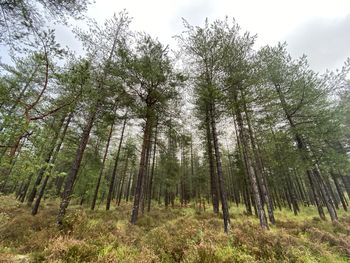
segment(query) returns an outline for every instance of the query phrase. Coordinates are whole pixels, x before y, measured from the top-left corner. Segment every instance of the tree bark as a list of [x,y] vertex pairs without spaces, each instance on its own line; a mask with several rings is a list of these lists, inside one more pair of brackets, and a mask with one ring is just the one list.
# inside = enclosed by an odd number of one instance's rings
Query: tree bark
[[335,207],[331,196],[327,189],[324,181],[321,175],[319,170],[316,166],[313,170],[313,172],[315,175],[317,181],[318,181],[320,188],[321,192],[324,197],[327,209],[330,215],[331,219],[332,222],[336,222],[338,219]]
[[215,171],[214,157],[213,154],[212,138],[211,133],[210,122],[209,109],[207,109],[206,112],[206,119],[205,123],[206,127],[207,147],[207,151],[209,164],[210,178],[210,187],[212,199],[213,211],[215,214],[219,213],[219,195],[218,184],[217,175]]
[[337,179],[337,177],[334,173],[334,172],[331,171],[331,175],[333,180],[336,187],[337,192],[342,205],[344,210],[347,211],[347,209],[346,200],[345,200],[343,192],[339,183]]
[[35,201],[34,205],[32,209],[32,215],[36,215],[38,211],[39,206],[42,198],[43,197],[46,186],[49,179],[49,177],[50,176],[46,175],[42,185],[40,189],[39,194],[36,200]]
[[148,194],[148,202],[147,211],[150,212],[151,205],[152,193],[153,182],[154,172],[156,160],[156,148],[157,144],[158,130],[158,123],[156,123],[154,137],[154,138],[153,157],[152,162],[151,172],[149,185]]
[[131,186],[131,181],[133,176],[133,172],[131,169],[129,176],[127,189],[126,193],[126,197],[125,198],[127,203],[129,201],[129,197],[131,189],[130,190]]
[[113,118],[113,120],[111,124],[109,132],[105,149],[103,157],[102,164],[99,174],[95,189],[91,205],[91,210],[94,210],[95,208],[97,198],[100,185],[101,181],[104,171],[105,167],[105,163],[107,158],[110,142],[112,136],[114,125],[114,119],[116,118]]
[[146,123],[145,126],[143,137],[143,141],[141,151],[141,155],[138,175],[137,178],[135,188],[134,198],[134,202],[132,210],[131,218],[130,222],[135,225],[138,217],[138,215],[141,197],[143,182],[146,170],[147,162],[147,154],[149,147],[150,142],[149,141],[150,136],[149,136],[152,130],[153,121],[151,116],[150,109],[147,109]]
[[241,149],[241,153],[243,158],[246,171],[250,181],[254,199],[254,207],[259,218],[260,224],[263,229],[268,229],[268,223],[266,219],[265,210],[264,210],[260,194],[257,180],[249,155],[249,145],[246,139],[243,123],[243,119],[240,111],[237,106],[235,110],[236,115],[237,125]]
[[126,157],[125,164],[123,171],[122,177],[121,180],[119,193],[118,197],[117,206],[120,206],[121,201],[122,197],[123,190],[124,186],[124,183],[127,172],[129,158],[128,154]]
[[143,185],[141,188],[140,201],[141,210],[142,216],[144,213],[145,203],[147,200],[148,196],[148,190],[149,176],[149,172],[150,158],[151,154],[150,154],[152,146],[151,138],[152,134],[152,128],[150,134],[149,132],[149,137],[148,139],[149,143],[147,152],[146,153],[146,165],[144,174]]
[[348,195],[349,200],[350,198],[350,176],[347,176],[341,175],[342,181],[346,191]]
[[269,219],[272,224],[275,224],[275,221],[273,207],[268,192],[268,187],[266,182],[263,177],[263,167],[257,147],[255,140],[255,136],[252,129],[251,122],[247,108],[245,97],[243,92],[241,92],[243,101],[243,106],[245,113],[246,119],[248,126],[249,135],[252,148],[255,159],[256,167],[256,176],[258,180],[258,182],[260,186],[263,198],[267,207]]
[[63,227],[63,220],[66,213],[66,210],[69,204],[73,190],[73,187],[80,167],[84,152],[86,148],[89,138],[90,134],[100,103],[99,100],[89,114],[87,122],[83,130],[81,139],[80,140],[79,145],[76,152],[75,158],[73,162],[69,173],[66,178],[60,206],[57,218],[57,223],[59,227]]
[[107,197],[106,210],[109,210],[113,194],[114,184],[116,177],[117,170],[121,148],[123,142],[125,129],[127,121],[127,114],[125,114],[122,128],[121,135],[119,142],[117,153],[115,159],[113,170],[111,177],[111,181],[109,187],[109,189]]
[[[296,129],[296,126],[289,112],[287,103],[283,94],[281,88],[279,84],[275,84],[275,88],[280,100],[281,105],[287,120],[291,128],[295,138],[296,143],[301,155],[301,157],[306,165],[310,160],[310,156],[309,156],[307,147],[301,135]],[[319,183],[319,178],[317,179],[314,173],[308,168],[306,171],[315,201],[319,214],[320,218],[324,220],[325,216],[323,210],[320,200],[320,196],[316,188]],[[337,219],[334,216],[334,212],[331,206],[327,205],[327,209],[331,209],[329,211],[332,219],[332,221]],[[322,188],[320,184],[321,192]]]
[[[68,116],[66,123],[62,132],[60,136],[59,137],[57,145],[55,151],[52,156],[51,161],[50,159],[50,164],[55,164],[57,158],[66,134],[68,128],[73,115],[73,112],[71,112]],[[35,201],[35,203],[32,210],[32,215],[36,215],[38,211],[40,204],[41,200],[43,196],[44,195],[48,180],[49,180],[50,174],[52,170],[52,166],[50,167],[49,168],[49,173],[45,178],[41,188],[39,192],[39,194]]]
[[219,145],[217,132],[216,128],[215,113],[216,113],[214,104],[212,104],[209,111],[211,124],[212,134],[213,143],[216,162],[217,173],[218,177],[218,182],[221,201],[223,214],[224,224],[224,230],[227,234],[228,233],[230,226],[230,220],[228,204],[227,199],[226,191],[224,187],[224,180],[222,171],[221,154],[219,149]]
[[25,197],[29,188],[33,175],[33,173],[30,173],[30,174],[25,185],[24,184],[24,188],[21,191],[19,198],[19,201],[23,203],[25,199]]
[[52,139],[50,148],[45,159],[45,163],[43,167],[41,168],[40,168],[39,172],[32,189],[28,197],[27,202],[27,206],[31,206],[36,196],[37,191],[37,187],[39,186],[51,160],[53,154],[56,147],[57,142],[59,138],[60,131],[63,126],[66,116],[65,114],[60,120],[56,131],[53,139]]
[[300,210],[299,209],[298,203],[297,200],[295,193],[295,189],[291,180],[289,176],[291,175],[288,175],[287,182],[287,191],[289,196],[290,202],[292,206],[294,214],[295,215],[297,215]]

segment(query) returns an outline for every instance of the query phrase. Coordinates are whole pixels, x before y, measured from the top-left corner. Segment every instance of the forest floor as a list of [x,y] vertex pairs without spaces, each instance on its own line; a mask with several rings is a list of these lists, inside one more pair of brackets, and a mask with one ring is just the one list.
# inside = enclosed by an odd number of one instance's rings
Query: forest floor
[[299,216],[294,216],[289,210],[276,211],[277,224],[267,231],[261,229],[255,216],[245,216],[243,207],[231,207],[231,228],[229,236],[224,233],[222,220],[210,211],[198,212],[192,207],[184,208],[178,207],[166,209],[161,207],[153,207],[151,212],[140,217],[136,226],[129,224],[131,204],[125,204],[106,212],[102,206],[96,211],[75,205],[70,205],[63,232],[58,230],[55,223],[58,207],[58,200],[46,200],[43,207],[36,216],[31,216],[29,207],[16,201],[13,196],[0,196],[0,262],[123,262],[127,263],[138,262],[196,262],[200,263],[213,262],[320,262],[328,263],[339,262],[350,262],[350,213],[339,212],[339,223],[333,224],[328,221],[320,221],[314,208],[304,208]]

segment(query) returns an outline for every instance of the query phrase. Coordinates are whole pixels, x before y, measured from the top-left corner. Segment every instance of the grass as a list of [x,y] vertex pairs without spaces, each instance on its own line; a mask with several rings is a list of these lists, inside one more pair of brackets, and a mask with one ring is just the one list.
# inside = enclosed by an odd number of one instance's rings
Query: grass
[[319,220],[313,208],[303,208],[302,213],[296,217],[290,210],[276,211],[277,224],[267,231],[261,229],[255,217],[245,215],[243,207],[231,207],[231,227],[229,235],[224,234],[222,219],[210,211],[200,213],[191,207],[183,208],[166,209],[158,206],[153,208],[151,212],[140,217],[136,226],[128,223],[131,209],[130,204],[124,204],[110,211],[98,210],[93,212],[88,209],[73,205],[69,209],[65,222],[64,232],[56,229],[55,220],[58,208],[58,200],[46,201],[43,209],[34,217],[30,215],[30,210],[26,205],[19,203],[11,196],[0,196],[0,262],[139,262],[204,262],[310,262],[350,262],[350,216],[344,212],[339,212],[339,223],[333,224],[328,221]]

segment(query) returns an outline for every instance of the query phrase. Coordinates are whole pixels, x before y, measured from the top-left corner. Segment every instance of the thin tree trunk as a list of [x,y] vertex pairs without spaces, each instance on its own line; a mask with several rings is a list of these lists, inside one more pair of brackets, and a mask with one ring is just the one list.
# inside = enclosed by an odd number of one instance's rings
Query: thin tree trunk
[[114,119],[116,118],[113,118],[113,120],[111,124],[109,132],[105,149],[103,157],[102,164],[99,174],[95,189],[93,197],[91,206],[91,210],[94,210],[97,198],[100,185],[101,181],[104,171],[105,167],[105,163],[107,158],[109,147],[113,131],[114,125]]
[[190,187],[191,198],[192,200],[192,197],[196,198],[196,193],[193,193],[194,188],[193,186],[194,170],[194,162],[193,145],[193,139],[191,135],[190,153],[191,163],[191,189]]
[[313,173],[314,171],[315,177],[316,177],[320,187],[321,192],[324,197],[327,209],[330,215],[332,222],[336,222],[338,219],[334,204],[331,196],[327,189],[323,179],[318,168],[314,168]]
[[206,113],[206,119],[205,123],[206,127],[207,147],[208,159],[209,163],[210,179],[210,187],[212,199],[213,211],[215,213],[219,213],[219,195],[218,184],[217,175],[215,171],[213,152],[212,140],[210,124],[209,110],[207,110]]
[[147,199],[148,190],[149,174],[150,154],[152,146],[151,138],[152,134],[152,128],[150,133],[149,134],[148,142],[149,141],[148,149],[146,155],[146,165],[144,174],[143,185],[141,189],[140,200],[141,211],[142,215],[144,214],[145,202]]
[[133,170],[131,170],[129,176],[127,189],[126,193],[126,197],[125,198],[127,203],[129,201],[129,197],[131,189],[130,190],[131,186],[131,182],[133,175]]
[[252,211],[251,204],[250,200],[249,187],[248,183],[246,182],[246,178],[244,178],[244,182],[243,197],[246,208],[246,211],[248,215],[252,215],[253,214]]
[[120,184],[120,188],[118,197],[117,206],[120,206],[122,196],[124,185],[124,183],[127,172],[129,157],[130,156],[126,156],[125,165],[123,170],[122,179]]
[[123,142],[125,129],[127,121],[127,112],[124,117],[124,120],[121,135],[119,142],[117,153],[115,159],[113,170],[111,177],[111,181],[109,187],[109,189],[107,197],[106,210],[109,210],[113,194],[114,184],[116,177],[117,170],[121,148]]
[[336,187],[337,192],[342,205],[344,210],[347,211],[347,207],[343,192],[340,186],[336,176],[333,171],[332,173],[331,171],[331,175],[333,180]]
[[25,180],[22,180],[20,185],[16,193],[16,199],[20,200],[19,199],[20,195],[22,191],[24,188],[25,184]]
[[299,209],[299,208],[295,193],[295,189],[291,180],[289,177],[289,173],[288,175],[287,181],[287,191],[289,198],[291,204],[293,209],[294,215],[297,215],[300,210]]
[[156,160],[156,148],[157,144],[158,130],[158,123],[156,123],[154,137],[153,157],[152,162],[151,173],[150,180],[149,184],[148,203],[147,211],[150,212],[151,205],[152,193],[153,182],[154,172]]
[[217,172],[218,178],[218,182],[220,195],[222,207],[224,223],[224,230],[227,234],[228,233],[230,226],[230,220],[229,211],[226,192],[224,186],[224,180],[222,171],[221,154],[220,154],[218,138],[216,127],[215,114],[215,106],[213,103],[209,111],[211,124],[214,150],[216,161]]
[[143,136],[143,140],[141,154],[139,169],[139,170],[136,182],[134,197],[134,202],[132,210],[131,220],[129,221],[133,224],[136,224],[136,220],[137,221],[141,197],[143,182],[146,170],[147,162],[147,154],[149,147],[150,142],[149,141],[150,136],[149,136],[152,130],[152,116],[150,116],[150,109],[147,109],[148,113],[147,114],[145,128]]
[[93,110],[89,114],[88,120],[83,130],[82,136],[80,140],[79,145],[77,149],[74,161],[65,181],[64,190],[62,194],[62,198],[57,218],[57,223],[59,227],[63,227],[63,220],[66,213],[66,210],[69,204],[73,190],[73,187],[80,167],[84,152],[86,148],[89,138],[91,129],[92,129],[99,106],[100,102],[98,101],[95,106]]
[[249,145],[246,139],[243,123],[243,119],[240,110],[236,107],[236,117],[238,129],[239,138],[241,147],[241,153],[243,157],[245,168],[251,184],[251,188],[253,192],[254,208],[259,219],[261,227],[268,230],[268,223],[266,219],[265,210],[264,210],[260,194],[257,180],[249,155],[248,151],[249,149]]
[[322,220],[324,220],[326,219],[325,216],[321,203],[321,201],[317,192],[317,191],[314,180],[312,174],[312,173],[309,169],[305,172],[307,172],[307,174],[311,189],[314,200],[315,203],[318,210],[319,215]]
[[29,188],[33,175],[33,173],[30,173],[29,178],[28,178],[26,183],[19,197],[20,202],[22,202],[23,203],[25,199],[25,197]]
[[338,204],[340,200],[335,194],[332,187],[330,180],[327,175],[327,177],[324,178],[326,188],[331,197],[333,201],[333,203],[335,207],[338,211],[339,208],[339,205]]
[[[68,116],[67,120],[62,132],[59,137],[58,140],[56,148],[54,152],[50,161],[50,164],[55,164],[57,158],[63,142],[68,128],[71,120],[73,116],[73,110]],[[35,201],[35,203],[32,210],[32,215],[36,215],[38,211],[40,204],[42,198],[45,192],[45,190],[47,186],[47,182],[49,179],[50,175],[52,171],[52,166],[49,167],[48,175],[46,175],[38,196]]]
[[[276,84],[275,87],[276,91],[279,96],[280,101],[283,110],[291,128],[295,138],[296,143],[301,155],[302,160],[307,164],[308,160],[310,158],[307,153],[307,148],[301,136],[296,129],[296,127],[291,115],[290,114],[288,110],[288,106],[280,87],[280,85]],[[316,181],[315,174],[309,169],[306,170],[306,171],[312,191],[319,214],[320,218],[324,220],[326,218],[325,217],[322,206],[320,201],[320,197],[316,188],[316,183],[319,183]],[[332,211],[331,214],[333,214]]]
[[42,185],[40,189],[39,194],[36,200],[35,201],[34,205],[32,209],[32,215],[36,215],[38,211],[39,206],[42,198],[43,197],[46,186],[49,179],[49,175],[46,175]]
[[348,195],[349,200],[350,198],[350,176],[347,176],[341,175],[341,178],[346,191]]
[[48,166],[48,164],[50,164],[52,156],[56,147],[57,142],[59,138],[60,131],[63,126],[66,116],[65,114],[60,120],[56,131],[53,139],[52,140],[50,148],[45,159],[45,163],[44,165],[39,171],[38,175],[30,193],[28,197],[27,202],[28,206],[31,206],[36,196],[37,190],[37,188],[40,184]]
[[249,115],[246,104],[244,94],[245,93],[241,92],[243,101],[243,107],[245,112],[246,120],[247,121],[250,140],[254,156],[255,156],[256,170],[256,176],[258,180],[259,185],[260,185],[263,198],[267,207],[269,219],[272,224],[276,224],[275,223],[274,213],[271,201],[269,196],[266,182],[264,182],[263,173],[263,167],[257,147],[255,140],[255,136],[254,136]]

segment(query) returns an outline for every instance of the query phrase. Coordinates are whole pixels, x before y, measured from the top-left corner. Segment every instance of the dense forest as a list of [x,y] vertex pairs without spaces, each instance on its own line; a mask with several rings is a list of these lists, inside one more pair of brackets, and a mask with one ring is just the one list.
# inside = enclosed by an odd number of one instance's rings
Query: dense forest
[[[223,239],[238,235],[237,225],[249,238],[268,237],[263,243],[272,239],[273,232],[284,227],[293,232],[301,226],[286,220],[307,220],[335,233],[331,242],[326,234],[321,238],[337,248],[332,262],[345,262],[350,256],[350,224],[348,210],[350,195],[350,84],[349,79],[350,61],[345,59],[342,69],[319,74],[310,68],[306,56],[294,59],[288,52],[286,43],[256,48],[256,36],[241,30],[235,19],[227,18],[211,22],[205,19],[203,26],[193,26],[183,19],[183,33],[176,37],[177,47],[163,45],[155,36],[131,30],[132,17],[124,11],[106,20],[103,26],[89,19],[85,29],[73,29],[84,49],[83,55],[78,55],[56,41],[54,29],[49,28],[53,21],[69,26],[74,19],[82,19],[89,3],[85,1],[6,0],[1,3],[0,44],[12,62],[0,64],[0,234],[0,254],[11,254],[14,250],[5,249],[41,237],[37,232],[49,228],[53,236],[41,238],[60,238],[56,243],[65,242],[63,236],[79,232],[78,228],[88,223],[79,217],[99,218],[99,228],[106,226],[107,236],[109,220],[123,215],[127,235],[145,235],[151,228],[144,222],[151,219],[159,224],[167,217],[175,219],[184,213],[179,222],[166,228],[184,229],[191,224],[194,229],[215,227],[212,243],[216,246],[215,235]],[[150,257],[150,251],[140,251],[141,258],[99,258],[96,254],[85,254],[79,259],[81,251],[64,259],[58,254],[40,255],[33,261],[75,262],[256,262],[320,262],[316,255],[314,260],[292,259],[293,255],[267,251],[252,258],[224,257],[235,254],[229,249],[222,256],[207,254],[185,259],[174,248],[171,259],[169,249],[163,248],[162,252]],[[16,236],[12,229],[36,219],[31,240],[24,241],[29,226]],[[220,225],[210,226],[207,219],[221,221]],[[18,250],[24,255],[36,249],[27,248]],[[144,228],[145,234],[133,232],[137,226]],[[153,232],[153,243],[158,239],[168,240]],[[50,217],[50,223],[44,227],[45,218]],[[180,232],[188,238],[194,233]],[[305,219],[305,210],[313,216]],[[85,246],[77,241],[78,250]],[[9,260],[3,262],[31,262]],[[248,228],[249,222],[257,222]]]

